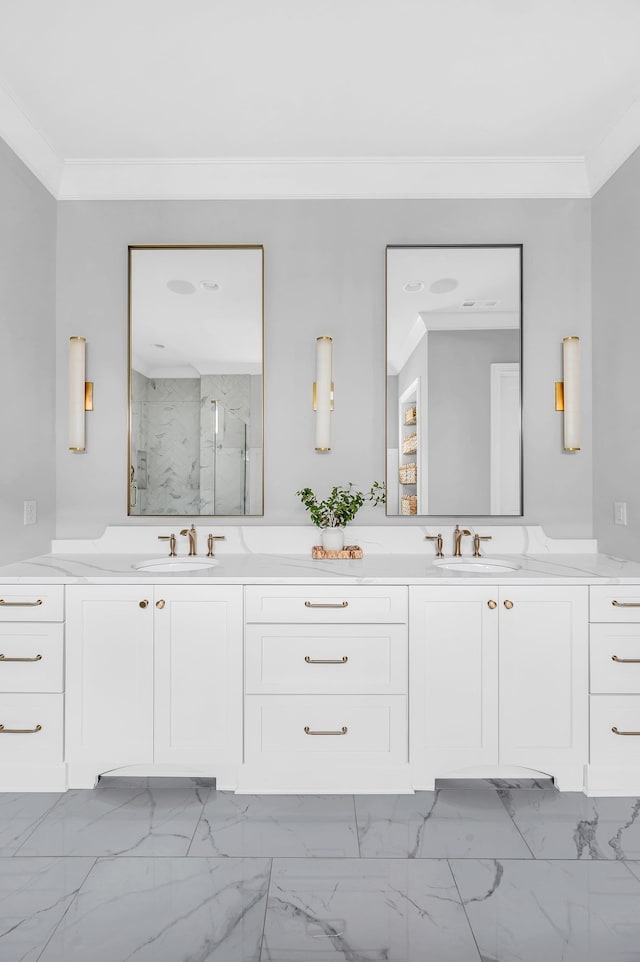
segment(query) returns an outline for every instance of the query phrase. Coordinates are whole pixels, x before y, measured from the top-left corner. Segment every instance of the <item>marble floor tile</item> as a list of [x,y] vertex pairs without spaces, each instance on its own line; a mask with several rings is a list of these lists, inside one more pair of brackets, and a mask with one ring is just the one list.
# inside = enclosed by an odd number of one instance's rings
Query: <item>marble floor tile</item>
[[35,793],[0,793],[0,856],[11,855],[22,845],[35,828],[40,820],[56,803],[63,795],[56,793]]
[[633,875],[636,878],[640,881],[640,861],[636,860],[629,861],[625,861],[624,864]]
[[448,778],[436,779],[436,789],[486,789],[490,790],[503,789],[554,789],[553,778],[542,777],[538,779],[526,778],[509,779],[501,778],[463,779]]
[[531,854],[495,792],[462,790],[439,790],[435,792],[419,792],[412,796],[356,796],[356,812],[361,856],[366,857],[427,858],[470,857],[532,858]]
[[0,861],[0,958],[5,962],[36,962],[55,929],[69,907],[75,895],[94,863],[93,858],[43,858],[19,859],[2,857]]
[[188,855],[204,856],[358,857],[359,853],[353,797],[349,796],[271,795],[255,796],[213,792],[206,803]]
[[531,861],[469,860],[451,860],[451,865],[483,962],[622,962],[637,962],[640,957],[640,884],[620,863],[535,860]]
[[446,861],[296,859],[274,859],[271,878],[261,962],[338,962],[376,962],[383,959],[398,962],[479,962],[479,956],[449,868]]
[[178,787],[157,787],[149,780],[136,781],[128,786],[68,791],[40,822],[32,834],[18,850],[16,856],[51,855],[146,855],[177,856],[186,854],[210,790],[185,779]]
[[98,860],[38,962],[199,962],[258,962],[264,922],[270,864],[266,859],[111,858]]
[[500,797],[536,858],[585,859],[640,859],[640,799],[626,797],[587,797],[581,793],[511,791],[499,791]]

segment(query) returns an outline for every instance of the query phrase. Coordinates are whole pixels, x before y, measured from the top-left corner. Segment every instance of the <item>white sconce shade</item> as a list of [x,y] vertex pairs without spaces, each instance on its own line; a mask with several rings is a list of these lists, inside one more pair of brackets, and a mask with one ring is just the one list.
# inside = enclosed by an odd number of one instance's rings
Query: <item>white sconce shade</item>
[[85,381],[86,347],[86,338],[79,336],[71,336],[69,343],[69,450],[76,452],[85,452],[85,411],[93,409],[93,383]]
[[580,339],[576,335],[563,338],[563,373],[564,377],[563,398],[564,424],[564,450],[572,452],[579,451],[581,446],[580,429]]
[[315,451],[320,452],[328,452],[331,448],[331,414],[333,407],[332,356],[332,347],[333,339],[329,336],[321,336],[316,339],[316,380],[314,384],[314,409],[316,413],[315,438]]

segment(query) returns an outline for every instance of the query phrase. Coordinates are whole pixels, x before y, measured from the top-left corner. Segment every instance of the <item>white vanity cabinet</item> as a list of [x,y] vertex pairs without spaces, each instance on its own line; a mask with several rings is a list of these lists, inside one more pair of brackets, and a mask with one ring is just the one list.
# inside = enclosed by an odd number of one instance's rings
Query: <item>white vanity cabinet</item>
[[252,586],[245,588],[245,751],[239,789],[249,792],[411,791],[408,763],[407,696],[407,590],[405,586]]
[[64,589],[62,585],[0,585],[0,791],[59,791],[67,788],[63,752],[63,641]]
[[432,788],[434,779],[470,768],[489,773],[497,766],[527,768],[553,775],[562,789],[581,790],[587,755],[588,719],[587,587],[560,586],[456,586],[426,587],[410,588],[410,646],[411,761],[416,777],[416,788]]
[[590,593],[590,753],[587,787],[590,794],[638,794],[640,763],[640,587],[631,585],[613,586],[591,586]]
[[241,763],[242,683],[242,586],[104,585],[67,588],[67,647],[66,756],[70,788],[92,786],[98,774],[125,767],[143,773],[203,774],[220,777],[221,785],[235,778],[235,767]]

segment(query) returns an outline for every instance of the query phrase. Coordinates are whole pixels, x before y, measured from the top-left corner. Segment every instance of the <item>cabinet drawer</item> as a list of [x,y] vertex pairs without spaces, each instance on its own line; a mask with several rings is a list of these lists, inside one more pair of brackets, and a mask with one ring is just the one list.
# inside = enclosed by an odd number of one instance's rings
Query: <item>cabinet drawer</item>
[[63,626],[59,624],[0,624],[0,692],[61,692],[63,688]]
[[590,626],[590,689],[592,693],[617,693],[640,694],[640,625],[622,624],[618,625],[606,624],[595,624]]
[[25,621],[50,622],[62,621],[64,608],[63,603],[64,585],[33,585],[13,584],[11,585],[0,585],[0,622],[21,622]]
[[298,756],[321,755],[353,763],[355,754],[366,753],[368,762],[384,760],[393,764],[407,761],[407,704],[405,696],[291,696],[247,696],[245,723],[245,761],[254,761],[271,759],[275,762],[287,754]]
[[342,629],[338,626],[248,625],[246,632],[245,684],[247,693],[319,693],[388,693],[407,694],[407,631],[404,625],[376,626],[353,625]]
[[[640,766],[640,695],[592,695],[590,701],[590,764],[609,766]],[[638,734],[617,734],[611,729],[615,728],[620,732],[633,732]]]
[[246,621],[250,622],[329,623],[405,623],[407,619],[407,589],[403,586],[314,586],[247,586],[245,598]]
[[59,694],[9,694],[1,693],[0,698],[0,724],[4,729],[0,734],[0,768],[5,765],[29,765],[37,763],[60,763],[63,759],[63,696]]
[[640,586],[628,585],[590,586],[590,618],[591,622],[632,623],[640,623]]

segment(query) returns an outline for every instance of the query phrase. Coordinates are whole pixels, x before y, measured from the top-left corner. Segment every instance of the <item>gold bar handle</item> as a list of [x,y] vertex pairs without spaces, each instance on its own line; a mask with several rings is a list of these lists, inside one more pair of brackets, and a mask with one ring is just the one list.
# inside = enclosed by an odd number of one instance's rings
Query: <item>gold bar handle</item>
[[348,656],[344,656],[339,659],[313,659],[307,655],[303,660],[308,664],[346,664],[348,661]]
[[43,659],[41,654],[39,654],[34,657],[7,657],[3,654],[0,654],[0,662],[37,662]]
[[640,602],[620,602],[616,600],[612,600],[612,606],[625,608],[628,607],[640,607]]
[[13,607],[22,607],[39,606],[43,604],[42,598],[32,602],[10,602],[0,598],[0,606]]
[[611,730],[614,734],[622,736],[640,736],[640,731],[621,731],[614,725]]
[[633,659],[619,658],[616,654],[610,657],[614,662],[626,664],[631,663],[640,663],[640,659]]
[[342,609],[348,607],[349,601],[344,601],[341,603],[313,603],[307,600],[305,603],[305,607],[309,608],[336,609]]
[[335,731],[331,730],[323,731],[319,731],[311,730],[309,726],[305,726],[304,729],[305,734],[310,735],[346,735],[348,730],[346,726],[344,726],[339,730]]
[[38,724],[32,729],[7,729],[4,725],[0,724],[0,734],[28,734],[40,732],[42,730],[42,726]]

